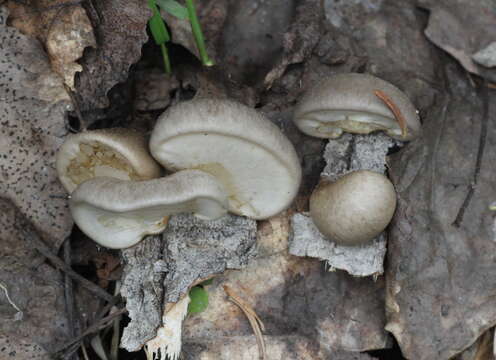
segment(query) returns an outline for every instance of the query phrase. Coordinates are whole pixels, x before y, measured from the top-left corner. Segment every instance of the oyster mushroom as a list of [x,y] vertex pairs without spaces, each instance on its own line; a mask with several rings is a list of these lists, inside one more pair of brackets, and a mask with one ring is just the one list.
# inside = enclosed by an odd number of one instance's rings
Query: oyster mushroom
[[396,194],[393,184],[384,175],[371,171],[361,170],[346,174],[334,182],[323,182],[315,189],[310,198],[310,215],[315,225],[325,237],[341,245],[359,245],[373,239],[383,231],[392,219],[396,205]]
[[297,193],[301,179],[301,167],[293,146],[277,127],[253,109],[229,100],[201,99],[181,103],[167,110],[159,119],[151,136],[150,147],[152,156],[166,168],[172,171],[187,169],[198,169],[215,176],[227,191],[229,212],[255,219],[264,219],[279,213],[290,205]]
[[184,170],[163,178],[137,182],[121,180],[107,177],[99,177],[85,181],[72,193],[69,205],[75,222],[86,235],[101,245],[110,248],[126,248],[136,244],[146,235],[159,233],[164,230],[167,224],[167,216],[178,213],[191,212],[203,219],[216,219],[226,214],[227,204],[226,193],[219,182],[210,174],[195,170]]
[[[412,140],[420,134],[421,126],[417,111],[406,95],[399,89],[393,85],[379,78],[367,74],[348,73],[344,74],[338,74],[325,79],[306,92],[295,110],[294,121],[297,127],[303,132],[308,135],[321,138],[337,138],[344,132],[366,134],[376,131],[383,131],[391,137],[401,140]],[[399,114],[394,115],[394,107]]]
[[161,173],[161,168],[149,154],[145,136],[135,131],[121,128],[94,130],[71,135],[60,148],[57,154],[56,165],[59,178],[66,190],[71,193],[81,182],[95,177],[106,176],[124,180],[146,180],[159,177]]

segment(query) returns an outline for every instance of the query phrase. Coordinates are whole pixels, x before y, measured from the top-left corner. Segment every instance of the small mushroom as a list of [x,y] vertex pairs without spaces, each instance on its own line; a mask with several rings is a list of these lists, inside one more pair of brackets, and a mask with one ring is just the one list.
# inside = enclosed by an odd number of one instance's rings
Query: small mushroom
[[399,89],[393,85],[379,78],[366,74],[348,73],[335,75],[325,79],[309,90],[303,97],[295,111],[294,122],[301,131],[308,135],[321,138],[337,138],[344,132],[366,134],[376,131],[385,131],[389,136],[401,140],[412,140],[420,134],[421,126],[417,111],[406,95]]
[[229,212],[255,219],[264,219],[279,213],[290,205],[297,193],[301,179],[301,169],[297,155],[293,146],[277,127],[253,109],[229,100],[201,99],[181,103],[167,110],[159,119],[151,136],[150,149],[153,157],[169,170],[198,169],[214,175],[222,183],[228,194]]
[[366,170],[361,170],[346,174],[335,182],[322,182],[313,192],[310,199],[310,214],[314,223],[321,233],[329,239],[341,245],[359,245],[373,239],[383,231],[392,219],[396,205],[396,195],[394,187],[387,177],[381,174]]
[[80,133],[69,136],[57,153],[56,166],[60,181],[68,192],[72,192],[81,182],[95,177],[106,176],[124,180],[146,180],[159,177],[161,173],[160,167],[150,155],[145,137],[136,131],[120,128],[94,130]]
[[125,248],[137,244],[145,235],[159,233],[164,230],[167,224],[167,216],[183,212],[192,212],[197,216],[204,219],[215,219],[224,215],[227,210],[227,202],[225,190],[213,176],[198,170],[185,170],[163,178],[144,181],[128,181],[105,177],[98,177],[86,181],[79,185],[72,194],[69,204],[75,222],[84,233],[101,245],[110,248]]

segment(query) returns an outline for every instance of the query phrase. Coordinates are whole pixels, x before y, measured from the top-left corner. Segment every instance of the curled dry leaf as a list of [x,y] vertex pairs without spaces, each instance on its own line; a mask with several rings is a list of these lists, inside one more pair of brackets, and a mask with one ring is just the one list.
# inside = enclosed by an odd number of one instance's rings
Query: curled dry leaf
[[454,57],[467,71],[481,76],[491,81],[496,81],[496,68],[489,68],[484,66],[485,60],[481,64],[477,62],[478,56],[473,56],[484,50],[491,42],[495,41],[496,25],[495,17],[496,15],[496,3],[491,0],[482,0],[472,3],[468,7],[466,2],[462,0],[420,0],[418,5],[431,11],[428,24],[425,30],[425,34],[430,41]]
[[26,35],[37,38],[46,48],[50,57],[52,69],[58,74],[70,88],[74,90],[74,79],[76,73],[82,71],[82,67],[76,61],[82,56],[85,48],[89,46],[96,47],[92,26],[86,13],[81,5],[70,0],[35,0],[28,3],[14,1],[10,1],[6,4],[10,11],[9,23]]
[[[64,126],[65,112],[69,103],[59,100],[68,98],[61,79],[51,71],[47,56],[38,42],[21,34],[17,29],[6,26],[8,11],[0,5],[0,60],[0,138],[0,197],[11,202],[23,216],[30,220],[42,237],[54,246],[58,246],[68,234],[72,226],[72,221],[66,207],[65,191],[58,182],[54,164],[55,160],[55,152],[61,143],[66,132]],[[16,229],[3,225],[0,229],[0,238],[12,236]]]
[[87,49],[84,57],[80,60],[83,70],[76,80],[76,90],[81,111],[98,108],[103,108],[108,106],[107,92],[115,85],[126,80],[130,66],[138,61],[141,56],[142,45],[149,39],[146,32],[147,22],[152,13],[143,0],[107,0],[105,1],[93,1],[93,12],[87,13],[95,25],[95,36],[99,47]]

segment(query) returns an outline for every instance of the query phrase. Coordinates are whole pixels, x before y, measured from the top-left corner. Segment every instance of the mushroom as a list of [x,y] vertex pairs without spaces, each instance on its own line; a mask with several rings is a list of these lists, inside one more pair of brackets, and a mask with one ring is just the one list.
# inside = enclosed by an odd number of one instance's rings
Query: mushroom
[[201,99],[184,102],[170,108],[159,118],[151,137],[150,148],[152,156],[166,168],[172,171],[187,169],[198,169],[211,174],[223,185],[227,192],[229,212],[255,219],[264,219],[279,213],[290,205],[297,193],[301,179],[301,169],[297,155],[293,146],[277,127],[253,109],[229,100],[207,99]]
[[387,177],[381,174],[366,170],[361,170],[346,174],[334,182],[323,182],[315,189],[310,198],[310,215],[318,230],[327,238],[341,245],[359,245],[371,240],[382,232],[390,222],[394,213],[396,205],[396,195],[394,187]]
[[165,229],[167,222],[167,216],[182,212],[192,212],[197,216],[203,219],[216,219],[226,214],[227,204],[226,193],[219,182],[211,175],[201,171],[193,170],[184,170],[163,178],[143,181],[128,181],[106,177],[98,177],[86,181],[79,185],[72,194],[69,204],[75,222],[84,233],[101,245],[110,248],[125,248],[137,244],[145,235],[159,233]]
[[161,173],[161,168],[149,154],[145,137],[136,131],[120,128],[94,130],[71,135],[60,148],[57,154],[56,165],[59,178],[66,190],[71,193],[81,182],[95,177],[106,176],[124,180],[146,180],[159,177]]
[[382,130],[395,139],[404,140],[412,140],[420,134],[421,126],[417,111],[406,95],[395,86],[379,78],[366,74],[349,73],[345,74],[338,74],[325,79],[312,88],[305,94],[295,110],[294,121],[297,127],[303,132],[308,135],[321,138],[337,138],[344,132],[367,134],[371,132]]

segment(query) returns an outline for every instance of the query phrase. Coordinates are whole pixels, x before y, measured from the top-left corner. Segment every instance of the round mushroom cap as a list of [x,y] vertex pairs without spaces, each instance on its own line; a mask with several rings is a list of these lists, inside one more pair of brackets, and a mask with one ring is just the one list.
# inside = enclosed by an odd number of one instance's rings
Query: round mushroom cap
[[[308,135],[321,138],[337,138],[344,132],[364,134],[382,130],[392,137],[404,141],[413,139],[420,135],[421,126],[417,111],[414,106],[405,94],[395,86],[377,77],[366,74],[348,73],[331,76],[323,80],[306,92],[296,108],[294,115],[294,122],[301,131]],[[394,103],[405,119],[406,133],[404,137],[400,125],[391,109],[376,95],[375,91],[380,91]]]
[[69,204],[74,221],[83,232],[96,242],[105,247],[118,249],[132,246],[137,243],[146,235],[159,233],[165,229],[169,215],[186,212],[191,212],[200,218],[209,220],[219,218],[227,212],[227,200],[226,193],[222,186],[212,175],[196,170],[185,170],[166,177],[144,181],[129,181],[106,177],[99,177],[83,182],[72,194]]
[[310,215],[315,225],[325,237],[341,245],[359,245],[371,240],[381,233],[391,221],[396,205],[396,195],[394,187],[388,178],[381,174],[372,171],[360,170],[348,174],[333,182],[322,182],[313,192],[310,199]]
[[68,192],[72,192],[80,183],[93,177],[106,176],[126,180],[146,180],[156,178],[161,175],[161,169],[159,165],[149,154],[147,142],[145,136],[132,129],[116,128],[82,132],[68,137],[57,153],[56,166],[59,179]]
[[181,103],[169,109],[161,115],[151,136],[150,149],[153,157],[169,170],[198,169],[212,174],[221,182],[228,193],[229,212],[255,219],[264,219],[277,214],[289,206],[298,192],[301,179],[301,169],[297,155],[293,146],[277,127],[253,109],[229,100],[207,99],[199,99]]

